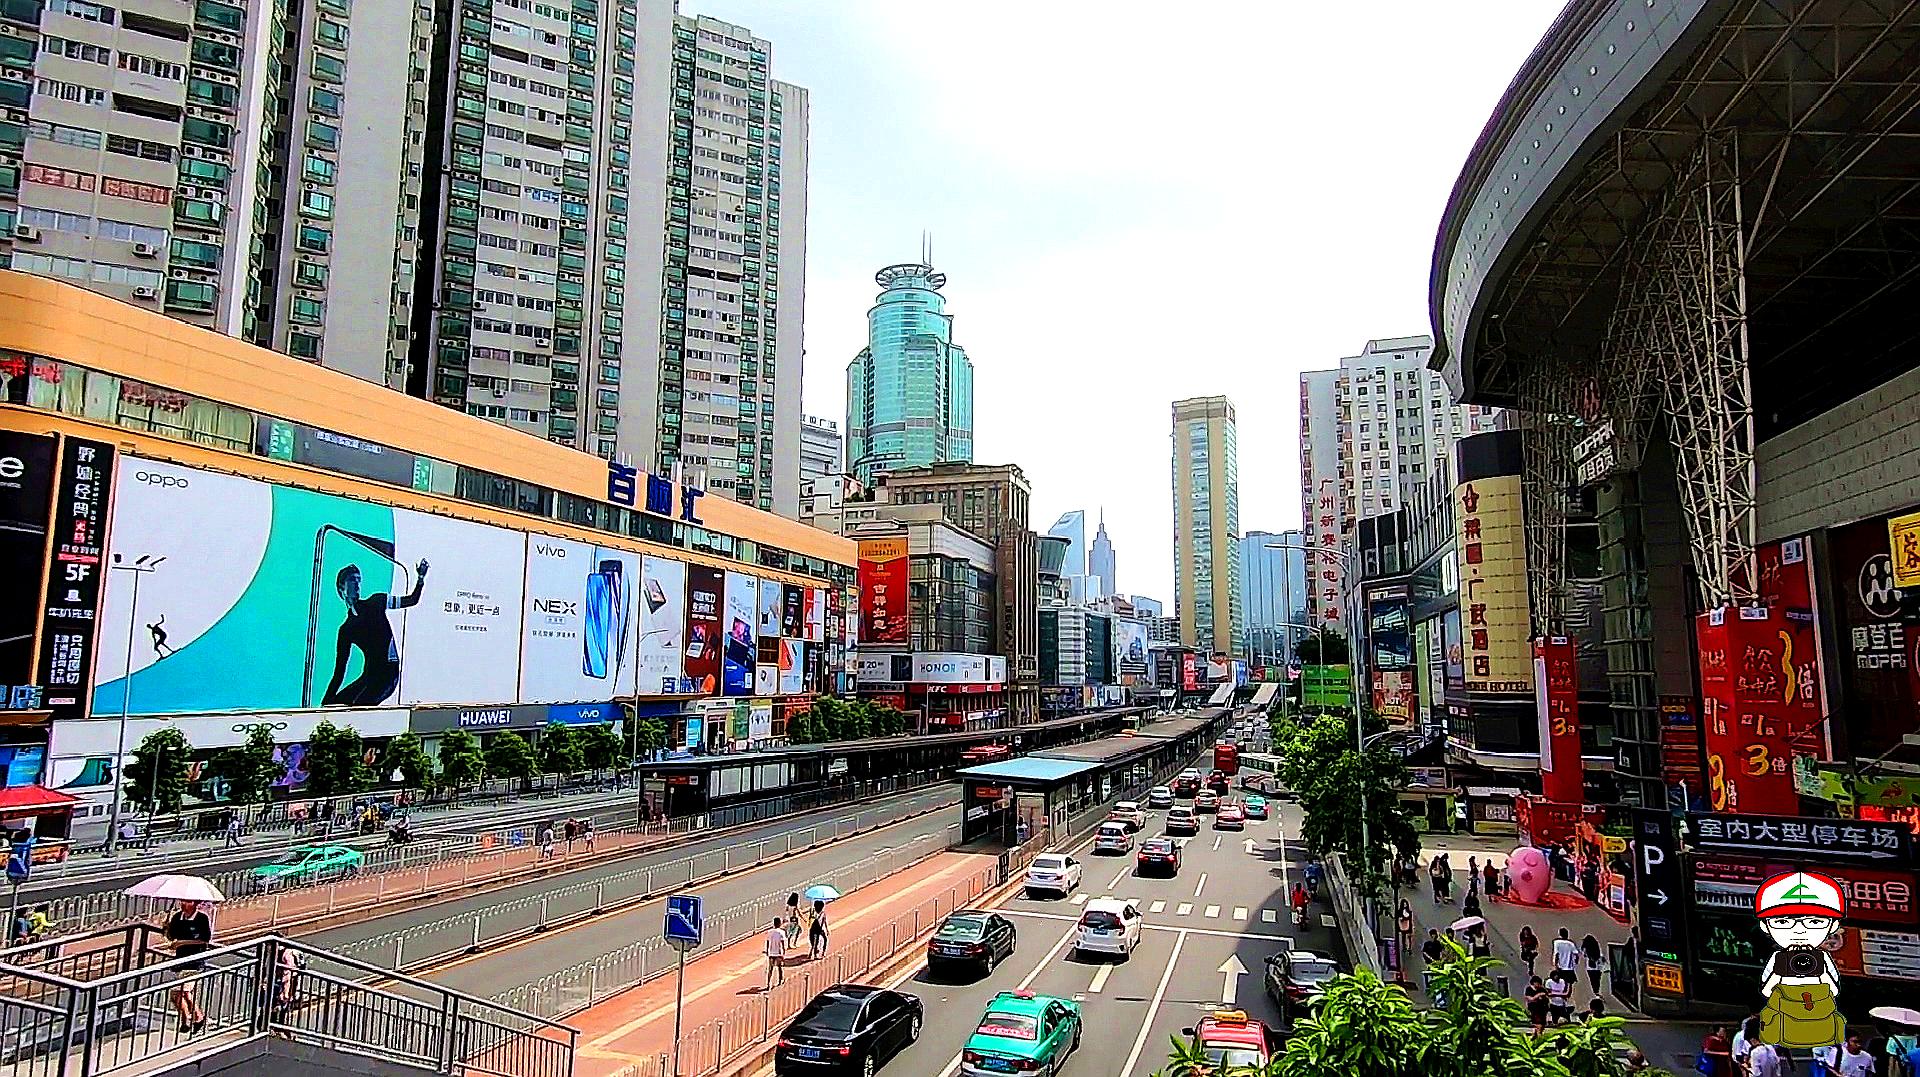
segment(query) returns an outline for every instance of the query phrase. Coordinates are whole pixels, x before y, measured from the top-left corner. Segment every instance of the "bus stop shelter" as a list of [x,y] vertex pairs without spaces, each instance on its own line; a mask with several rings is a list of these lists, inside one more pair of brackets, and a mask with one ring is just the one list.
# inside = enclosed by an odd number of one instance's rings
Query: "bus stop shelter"
[[958,770],[957,775],[963,783],[962,844],[990,838],[1012,844],[1019,840],[1022,826],[1027,834],[1063,825],[1070,812],[1067,805],[1075,802],[1087,786],[1089,776],[1100,770],[1099,762],[1027,756]]

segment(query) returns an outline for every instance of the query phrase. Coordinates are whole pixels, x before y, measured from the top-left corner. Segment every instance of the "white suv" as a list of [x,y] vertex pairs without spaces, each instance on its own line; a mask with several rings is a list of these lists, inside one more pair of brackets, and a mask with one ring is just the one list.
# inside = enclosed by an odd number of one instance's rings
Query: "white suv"
[[1029,893],[1056,893],[1064,897],[1081,884],[1082,864],[1074,858],[1060,854],[1049,853],[1036,856],[1026,871],[1025,888]]
[[1130,852],[1133,847],[1133,840],[1131,831],[1125,823],[1114,821],[1107,821],[1100,824],[1093,843],[1093,852],[1123,854]]
[[1126,901],[1102,898],[1088,901],[1079,920],[1075,949],[1081,953],[1106,953],[1127,956],[1138,946],[1142,931],[1142,918],[1136,906]]
[[1116,804],[1109,814],[1110,819],[1126,823],[1132,830],[1139,830],[1145,827],[1146,821],[1146,813],[1138,802],[1130,801],[1121,801]]

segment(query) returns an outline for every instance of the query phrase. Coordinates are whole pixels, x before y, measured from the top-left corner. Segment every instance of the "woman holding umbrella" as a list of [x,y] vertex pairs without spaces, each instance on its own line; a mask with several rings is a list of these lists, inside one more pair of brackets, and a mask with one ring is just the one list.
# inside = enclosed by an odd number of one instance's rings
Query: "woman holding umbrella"
[[[158,875],[142,881],[126,891],[128,895],[178,902],[176,910],[162,921],[162,935],[174,959],[197,957],[213,948],[213,925],[209,910],[212,904],[224,900],[224,895],[206,879],[185,875]],[[188,1035],[205,1029],[207,1018],[190,989],[194,976],[205,968],[205,961],[189,961],[174,970],[175,986],[171,994],[171,1001],[180,1019],[180,1031]]]
[[825,957],[829,935],[825,904],[841,896],[835,887],[825,884],[817,884],[805,890],[805,896],[812,901],[812,915],[808,930],[810,959],[817,960]]

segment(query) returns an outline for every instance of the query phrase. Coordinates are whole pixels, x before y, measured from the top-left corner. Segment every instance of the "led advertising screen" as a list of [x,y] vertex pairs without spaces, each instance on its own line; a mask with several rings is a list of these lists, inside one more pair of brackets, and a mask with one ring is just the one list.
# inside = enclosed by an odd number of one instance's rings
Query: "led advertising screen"
[[644,585],[640,555],[542,536],[529,536],[526,549],[525,604],[519,699],[522,703],[561,703],[603,701],[635,694],[639,595]]
[[859,620],[859,643],[902,645],[907,644],[909,628],[908,607],[908,544],[906,538],[859,539],[858,546],[858,574],[860,593]]
[[754,577],[739,573],[728,573],[726,577],[723,625],[724,639],[723,690],[726,695],[747,695],[753,692],[757,639],[756,624],[759,581]]

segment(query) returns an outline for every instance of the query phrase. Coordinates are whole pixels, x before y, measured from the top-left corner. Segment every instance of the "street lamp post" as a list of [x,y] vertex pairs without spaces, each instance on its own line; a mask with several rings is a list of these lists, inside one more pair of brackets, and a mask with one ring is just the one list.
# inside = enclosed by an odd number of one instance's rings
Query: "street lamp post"
[[121,713],[119,717],[109,821],[105,850],[108,855],[116,854],[118,848],[131,688],[132,656],[138,620],[137,611],[140,581],[143,576],[153,571],[168,558],[142,555],[130,562],[126,562],[122,554],[116,553],[112,556],[111,571],[131,573],[132,579],[128,618]]

